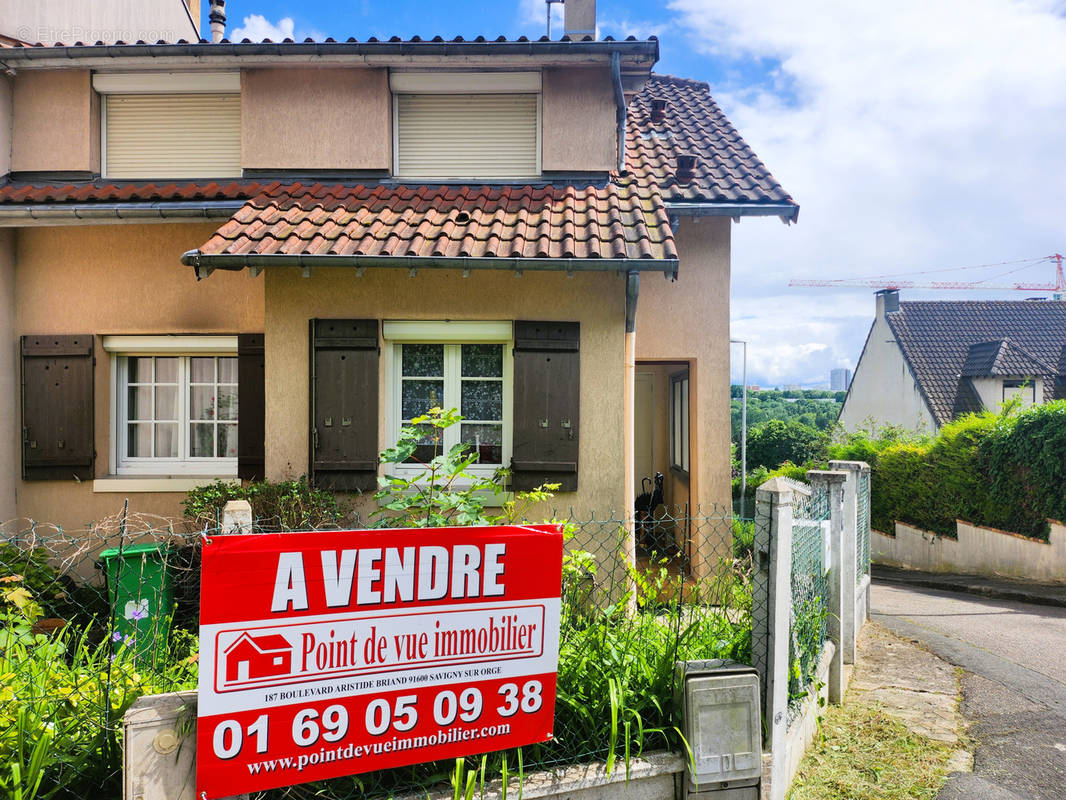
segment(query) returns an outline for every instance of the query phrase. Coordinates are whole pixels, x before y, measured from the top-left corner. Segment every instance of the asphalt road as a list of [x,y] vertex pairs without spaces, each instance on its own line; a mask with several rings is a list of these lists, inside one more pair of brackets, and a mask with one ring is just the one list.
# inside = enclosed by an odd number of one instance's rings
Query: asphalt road
[[920,641],[939,657],[964,669],[962,715],[972,724],[968,732],[975,742],[975,773],[954,775],[938,796],[939,800],[1066,800],[1066,608],[1047,607],[914,587],[875,583],[872,590],[873,618],[887,628]]

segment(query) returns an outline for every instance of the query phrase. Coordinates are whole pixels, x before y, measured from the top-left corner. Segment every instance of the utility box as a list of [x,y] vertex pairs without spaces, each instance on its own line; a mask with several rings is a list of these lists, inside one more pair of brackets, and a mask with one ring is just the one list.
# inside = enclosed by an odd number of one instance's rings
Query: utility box
[[676,665],[684,734],[692,751],[692,762],[686,770],[686,797],[714,800],[758,800],[762,773],[762,740],[759,675],[754,668],[733,662],[717,660],[680,662]]
[[116,641],[122,638],[133,651],[138,662],[153,658],[167,644],[174,602],[173,580],[167,567],[166,546],[158,543],[147,543],[107,549],[101,552],[99,557],[106,575],[112,610],[112,617]]

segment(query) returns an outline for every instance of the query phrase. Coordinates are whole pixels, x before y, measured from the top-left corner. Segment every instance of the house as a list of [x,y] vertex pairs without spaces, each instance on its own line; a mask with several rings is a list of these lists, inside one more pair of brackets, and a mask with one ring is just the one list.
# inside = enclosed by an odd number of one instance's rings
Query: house
[[244,631],[225,651],[225,683],[243,682],[289,674],[292,670],[292,645],[284,636],[277,634],[253,636]]
[[998,411],[1004,402],[1016,397],[1024,407],[1066,396],[1062,375],[1066,375],[1066,302],[1041,300],[1007,301],[900,301],[897,290],[880,290],[876,295],[876,314],[838,420],[847,431],[890,424],[929,434],[963,414],[985,410]]
[[135,510],[176,516],[183,492],[208,479],[307,476],[321,486],[354,493],[370,491],[380,473],[414,468],[377,462],[404,423],[434,405],[459,408],[466,419],[448,435],[477,447],[481,472],[509,466],[515,489],[559,482],[558,506],[580,516],[629,512],[643,476],[665,472],[667,503],[705,512],[729,508],[729,260],[731,223],[751,215],[795,220],[799,209],[732,127],[701,82],[653,74],[659,41],[598,41],[582,33],[595,18],[593,0],[566,2],[567,34],[560,40],[426,39],[17,45],[0,52],[10,74],[0,77],[0,137],[0,175],[0,326],[10,346],[0,350],[0,430],[9,453],[0,482],[0,517],[29,516],[79,528],[130,501]]

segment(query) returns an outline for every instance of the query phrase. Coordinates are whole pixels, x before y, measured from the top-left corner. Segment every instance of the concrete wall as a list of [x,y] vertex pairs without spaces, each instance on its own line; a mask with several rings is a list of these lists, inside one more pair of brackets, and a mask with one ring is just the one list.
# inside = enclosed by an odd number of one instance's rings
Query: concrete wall
[[19,433],[18,406],[19,388],[17,358],[18,343],[16,329],[15,254],[16,230],[0,228],[0,466],[0,505],[0,523],[16,516],[16,488],[19,465]]
[[[199,0],[190,0],[190,7],[185,0],[55,0],[4,0],[0,32],[33,43],[40,42],[45,44],[82,42],[147,41],[193,39],[198,35],[194,22],[199,23]],[[191,10],[193,21],[189,19]]]
[[[16,335],[39,333],[150,334],[263,332],[263,281],[250,278],[247,273],[217,273],[208,280],[197,282],[191,269],[180,265],[179,254],[202,244],[217,228],[213,223],[120,225],[27,228],[18,231],[16,300],[18,310]],[[123,495],[94,491],[91,482],[17,481],[17,515],[61,524],[70,529],[84,528],[87,523],[121,510]],[[94,406],[97,477],[108,475],[111,433],[110,406],[111,393],[110,356],[103,351],[97,338]],[[181,493],[130,493],[131,510],[179,517]],[[20,474],[19,457],[12,463],[16,475]]]
[[386,69],[333,69],[246,69],[242,74],[242,168],[369,170],[391,167],[391,106]]
[[937,535],[897,522],[894,537],[875,530],[871,538],[872,558],[877,563],[933,572],[951,572],[980,575],[995,575],[1046,581],[1066,581],[1066,525],[1052,520],[1048,543],[1016,534],[974,525],[960,520],[957,524],[957,540]]
[[0,74],[0,179],[11,170],[11,153],[13,126],[13,91],[12,80],[5,75]]
[[[338,318],[488,320],[535,319],[581,321],[581,410],[579,491],[558,495],[557,508],[585,515],[594,509],[601,514],[626,508],[623,487],[623,379],[624,281],[608,273],[586,273],[569,278],[559,273],[527,273],[519,279],[511,272],[483,271],[464,279],[459,271],[423,271],[413,280],[401,269],[370,269],[360,278],[350,269],[321,269],[305,280],[298,269],[266,269],[266,448],[266,473],[271,480],[304,474],[308,467],[308,321],[313,318]],[[387,381],[384,356],[381,361],[379,443],[388,441],[385,418]]]
[[687,361],[690,365],[690,502],[705,514],[731,509],[729,395],[729,294],[730,221],[726,218],[705,218],[701,220],[683,219],[675,236],[681,261],[678,281],[673,283],[654,273],[642,273],[638,304],[636,341],[638,361]]
[[850,389],[842,408],[839,420],[845,430],[852,431],[863,428],[899,425],[910,430],[934,433],[938,427],[919,391],[917,384],[888,325],[883,312],[883,297],[878,295],[877,314],[855,371]]
[[590,68],[573,70],[548,69],[543,72],[542,129],[542,169],[546,171],[609,171],[617,166],[616,106],[609,68]]
[[40,72],[20,71],[14,80],[13,107],[13,128],[11,171],[83,171],[100,172],[100,137],[99,96],[91,89],[91,76],[89,70],[50,70]]

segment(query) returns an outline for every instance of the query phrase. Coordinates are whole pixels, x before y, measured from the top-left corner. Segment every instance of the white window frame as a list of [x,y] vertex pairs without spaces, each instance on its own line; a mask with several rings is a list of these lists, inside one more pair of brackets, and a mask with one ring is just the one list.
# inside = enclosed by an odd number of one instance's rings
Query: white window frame
[[179,456],[189,452],[188,389],[188,358],[198,356],[237,357],[237,336],[181,336],[161,335],[157,336],[103,336],[103,349],[110,354],[110,474],[120,476],[172,476],[237,477],[238,458],[190,457],[174,459],[141,458],[131,459],[126,455],[128,443],[127,412],[127,358],[133,356],[179,357],[178,396]]
[[690,433],[691,429],[690,372],[686,370],[670,375],[670,453],[671,469],[688,476],[690,467]]
[[[543,173],[542,160],[543,104],[542,77],[541,72],[512,72],[492,73],[392,71],[390,75],[390,88],[392,95],[392,175],[403,180],[436,180],[444,182],[471,182],[494,183],[540,179]],[[401,95],[436,94],[460,96],[474,94],[536,94],[535,147],[535,174],[485,178],[481,176],[400,175],[399,116],[399,97]]]
[[[499,344],[503,346],[503,409],[502,462],[499,466],[474,464],[467,470],[480,478],[491,478],[499,467],[508,468],[511,459],[513,435],[513,324],[509,321],[448,321],[384,320],[382,329],[386,352],[385,366],[387,443],[390,448],[396,444],[402,422],[401,391],[402,374],[401,349],[402,344],[435,344],[452,345],[475,344]],[[458,401],[445,407],[457,407],[461,396],[459,350],[457,346],[453,352],[445,351],[445,397],[455,397]],[[386,473],[407,477],[414,477],[425,471],[420,465],[387,463],[384,467]],[[444,443],[444,449],[458,442],[460,423],[452,429],[454,441]]]

